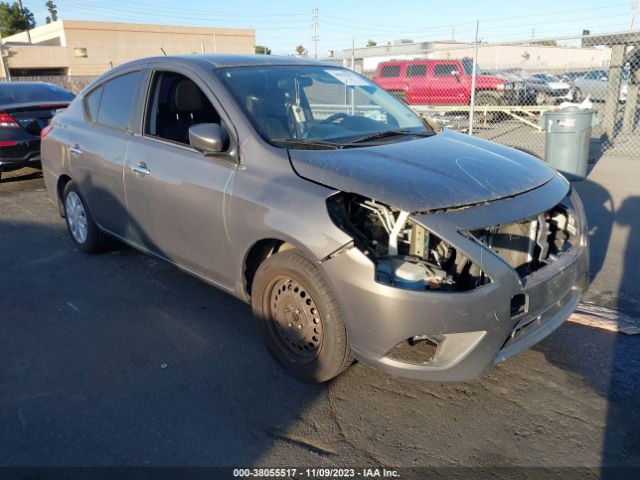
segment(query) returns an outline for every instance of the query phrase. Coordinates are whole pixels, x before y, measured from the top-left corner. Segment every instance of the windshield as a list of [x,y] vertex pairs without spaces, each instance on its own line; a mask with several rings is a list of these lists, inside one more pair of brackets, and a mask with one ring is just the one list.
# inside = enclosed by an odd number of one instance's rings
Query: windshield
[[[471,58],[465,58],[461,60],[461,62],[464,70],[467,75],[472,75],[473,69],[473,59]],[[476,65],[476,75],[483,75],[483,72],[478,65],[477,63]]]
[[541,73],[542,74],[534,74],[533,76],[541,80],[548,82],[561,82],[560,78],[554,75]]
[[54,85],[45,83],[39,84],[21,83],[8,83],[0,84],[0,102],[5,103],[49,102],[59,101],[64,102],[69,102],[75,98],[73,94],[61,88]]
[[305,144],[318,146],[345,143],[386,137],[383,132],[396,132],[398,136],[411,133],[420,134],[432,133],[417,115],[387,92],[365,78],[349,70],[327,66],[297,66],[286,66],[229,67],[221,69],[216,72],[263,138],[272,143]]

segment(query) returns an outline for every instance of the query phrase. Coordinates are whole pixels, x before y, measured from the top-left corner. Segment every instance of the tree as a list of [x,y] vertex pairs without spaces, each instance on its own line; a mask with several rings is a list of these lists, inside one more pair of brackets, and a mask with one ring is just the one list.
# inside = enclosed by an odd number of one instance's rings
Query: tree
[[308,53],[304,46],[300,45],[298,45],[295,50],[298,56],[307,56],[307,52]]
[[270,55],[271,53],[271,49],[265,46],[260,45],[256,45],[255,48],[255,53],[258,54]]
[[26,30],[34,28],[36,24],[33,13],[26,8],[21,11],[19,4],[15,1],[12,5],[7,2],[0,2],[0,35],[3,37],[9,36]]
[[555,40],[536,40],[538,41],[534,41],[528,42],[532,45],[552,46],[558,46],[557,41]]
[[370,47],[372,47],[377,46],[377,42],[372,40],[368,40],[367,45],[365,46]]
[[57,13],[57,7],[55,4],[52,0],[48,0],[45,4],[50,14],[51,15],[46,17],[46,22],[47,24],[52,22],[52,21],[56,22],[58,18]]

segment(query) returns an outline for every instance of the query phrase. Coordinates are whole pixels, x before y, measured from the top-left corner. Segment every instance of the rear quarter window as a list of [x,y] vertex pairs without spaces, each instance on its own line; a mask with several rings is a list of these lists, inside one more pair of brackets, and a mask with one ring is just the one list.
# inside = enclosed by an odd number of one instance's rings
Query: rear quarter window
[[380,76],[385,78],[392,77],[399,77],[400,73],[400,65],[386,65],[388,66],[383,66],[380,72]]
[[121,130],[126,130],[129,125],[131,113],[133,109],[141,75],[140,70],[122,75],[108,81],[101,87],[103,91],[100,98],[96,121],[97,124]]
[[86,95],[84,99],[85,109],[88,119],[93,122],[96,122],[98,114],[100,102],[102,96],[103,88],[101,85],[100,87],[94,90],[87,95]]

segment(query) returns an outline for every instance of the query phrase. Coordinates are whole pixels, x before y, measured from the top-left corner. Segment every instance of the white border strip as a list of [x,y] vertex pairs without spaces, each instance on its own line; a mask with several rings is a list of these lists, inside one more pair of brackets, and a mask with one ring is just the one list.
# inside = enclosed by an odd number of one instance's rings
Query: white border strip
[[631,321],[629,317],[615,310],[585,302],[580,304],[576,310],[566,321],[614,332],[619,332],[631,335],[640,334],[640,323]]

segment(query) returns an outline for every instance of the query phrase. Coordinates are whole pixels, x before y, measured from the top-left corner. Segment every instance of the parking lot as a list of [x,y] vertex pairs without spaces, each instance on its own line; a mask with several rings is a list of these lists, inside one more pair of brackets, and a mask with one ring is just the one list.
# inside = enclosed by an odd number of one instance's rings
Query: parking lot
[[[602,467],[640,465],[640,375],[639,338],[569,323],[534,348],[489,371],[471,383],[430,383],[394,378],[358,364],[332,382],[321,385],[301,384],[282,373],[259,341],[248,306],[169,265],[122,246],[98,256],[81,255],[68,239],[65,224],[47,197],[41,175],[32,169],[6,173],[0,186],[0,237],[4,251],[0,261],[0,465],[5,466],[337,466],[362,465],[400,467],[502,466],[565,467],[554,471],[560,477],[598,477]],[[637,161],[604,156],[587,179],[578,185],[590,217],[593,283],[587,300],[622,311],[632,319],[640,318],[640,285],[638,231]],[[620,478],[620,470],[604,470],[604,478]]]

